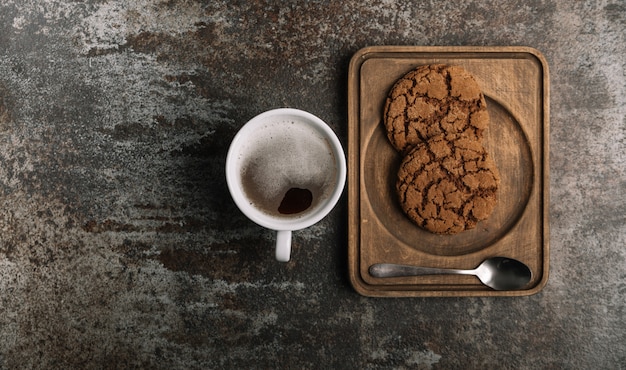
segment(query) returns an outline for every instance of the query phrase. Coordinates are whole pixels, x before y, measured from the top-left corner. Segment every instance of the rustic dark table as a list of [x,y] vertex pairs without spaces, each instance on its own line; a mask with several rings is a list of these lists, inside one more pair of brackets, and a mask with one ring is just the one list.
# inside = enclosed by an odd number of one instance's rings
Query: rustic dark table
[[[0,9],[0,368],[254,368],[441,369],[466,368],[555,369],[617,369],[626,367],[626,39],[626,3],[620,0],[594,1],[299,1],[277,2],[257,1],[57,0],[27,1],[3,0]],[[228,144],[242,124],[258,113],[278,106],[304,109],[326,120],[347,145],[347,70],[351,55],[368,45],[525,45],[542,50],[551,68],[550,184],[551,198],[551,274],[546,288],[535,296],[512,298],[371,299],[356,294],[347,277],[347,197],[320,224],[295,234],[291,263],[276,263],[273,253],[274,234],[255,225],[238,212],[227,191],[223,169]]]

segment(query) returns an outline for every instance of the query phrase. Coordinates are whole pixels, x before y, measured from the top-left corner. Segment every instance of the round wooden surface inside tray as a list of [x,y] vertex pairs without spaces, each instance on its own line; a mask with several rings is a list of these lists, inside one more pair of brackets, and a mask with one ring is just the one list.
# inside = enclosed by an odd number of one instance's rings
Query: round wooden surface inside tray
[[498,194],[498,203],[490,217],[486,220],[479,222],[475,228],[455,235],[437,235],[422,229],[411,222],[400,208],[395,190],[396,175],[402,156],[393,149],[386,136],[382,122],[372,133],[365,145],[365,159],[363,171],[363,181],[368,200],[376,216],[389,233],[402,242],[424,253],[442,256],[457,256],[472,253],[488,247],[505,235],[520,218],[530,197],[533,186],[533,164],[530,144],[521,126],[514,116],[502,105],[487,95],[486,100],[491,123],[484,133],[483,145],[494,159],[500,172],[501,182]]

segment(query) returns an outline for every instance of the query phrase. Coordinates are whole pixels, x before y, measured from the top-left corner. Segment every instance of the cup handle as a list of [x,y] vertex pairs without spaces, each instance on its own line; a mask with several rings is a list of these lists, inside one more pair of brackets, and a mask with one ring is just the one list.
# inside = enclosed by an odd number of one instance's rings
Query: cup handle
[[276,247],[275,256],[277,261],[284,262],[288,262],[290,259],[292,233],[293,231],[287,230],[282,230],[278,231],[277,230]]

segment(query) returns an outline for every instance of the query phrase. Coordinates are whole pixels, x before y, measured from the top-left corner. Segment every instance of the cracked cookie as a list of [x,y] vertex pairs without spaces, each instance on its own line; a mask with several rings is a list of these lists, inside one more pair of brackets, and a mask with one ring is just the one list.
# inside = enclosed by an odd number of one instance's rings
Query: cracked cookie
[[480,142],[467,137],[458,138],[453,136],[440,134],[418,145],[405,156],[398,172],[396,187],[401,207],[408,217],[417,225],[431,232],[441,234],[453,234],[474,228],[478,221],[484,220],[492,213],[497,201],[497,192],[500,182],[499,173],[494,163]]
[[482,139],[482,131],[489,125],[489,118],[484,97],[479,86],[471,74],[461,67],[438,64],[419,66],[405,75],[396,82],[391,89],[385,102],[383,119],[390,142],[399,152],[406,153],[415,145],[423,142],[436,135],[443,134],[458,136],[465,136],[478,140]]

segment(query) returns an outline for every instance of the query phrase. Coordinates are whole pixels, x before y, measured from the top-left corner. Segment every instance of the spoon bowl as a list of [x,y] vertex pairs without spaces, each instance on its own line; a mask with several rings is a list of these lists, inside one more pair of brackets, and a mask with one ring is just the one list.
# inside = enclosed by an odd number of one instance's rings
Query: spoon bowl
[[385,263],[375,264],[369,267],[369,272],[371,276],[379,278],[430,275],[455,274],[468,275],[474,275],[485,285],[495,290],[515,290],[522,289],[530,282],[532,275],[531,271],[527,265],[515,259],[503,257],[492,257],[483,261],[479,266],[474,269],[469,270],[455,269],[445,269]]

